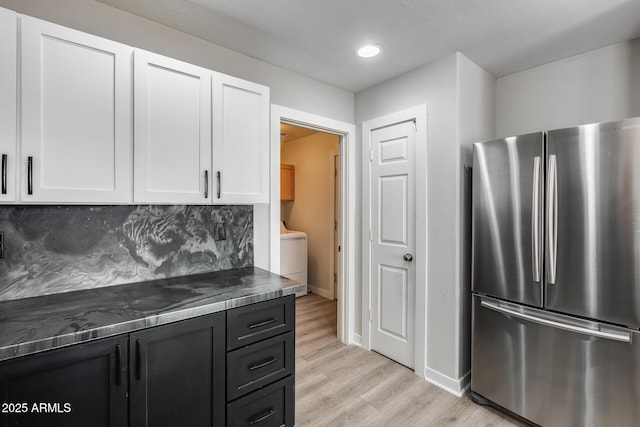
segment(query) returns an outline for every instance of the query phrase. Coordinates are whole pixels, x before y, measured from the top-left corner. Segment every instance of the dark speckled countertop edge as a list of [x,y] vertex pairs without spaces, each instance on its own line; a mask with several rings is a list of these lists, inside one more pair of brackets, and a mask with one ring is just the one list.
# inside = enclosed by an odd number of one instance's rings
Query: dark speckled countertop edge
[[[37,301],[37,308],[31,317],[7,314],[0,316],[0,361],[6,360],[132,332],[152,327],[189,319],[294,294],[306,290],[306,286],[281,276],[256,268],[251,267],[237,270],[229,270],[201,275],[194,275],[196,285],[189,295],[188,301],[180,301],[172,300],[169,308],[164,310],[162,297],[158,298],[154,292],[170,292],[175,288],[184,292],[189,285],[189,275],[174,280],[169,279],[84,291],[81,300],[84,305],[90,305],[93,293],[96,300],[104,296],[105,291],[114,290],[113,294],[126,289],[120,286],[136,286],[138,294],[143,295],[146,290],[150,297],[161,300],[158,307],[145,306],[145,312],[134,310],[127,312],[120,307],[116,298],[112,309],[106,306],[109,302],[97,309],[93,306],[91,311],[78,309],[77,317],[56,306],[56,314],[52,315],[49,310],[42,310],[42,303],[46,304],[46,299],[63,298],[63,294],[12,301],[13,305],[25,312],[29,310],[29,303]],[[90,323],[93,319],[88,319],[92,313],[102,315],[106,313],[116,318],[121,315],[128,318],[118,321],[110,321],[101,323]],[[58,333],[39,332],[50,328],[61,331]],[[77,326],[84,324],[75,317],[83,319],[89,325]],[[192,297],[196,290],[200,299]],[[207,280],[207,285],[202,285],[204,276]],[[233,271],[243,272],[235,277]],[[216,282],[216,277],[220,277],[220,283]]]

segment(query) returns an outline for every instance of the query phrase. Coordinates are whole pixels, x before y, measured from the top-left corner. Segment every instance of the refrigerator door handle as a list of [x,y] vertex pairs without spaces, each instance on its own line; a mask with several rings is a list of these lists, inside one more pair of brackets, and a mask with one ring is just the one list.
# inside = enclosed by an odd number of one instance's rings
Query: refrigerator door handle
[[548,284],[556,284],[557,262],[557,221],[558,211],[557,188],[557,164],[556,155],[550,155],[549,158],[547,187],[548,188],[547,199],[547,222],[548,262]]
[[481,306],[495,311],[504,314],[542,325],[573,332],[606,339],[630,343],[631,341],[631,334],[622,332],[597,330],[565,323],[564,322],[552,320],[525,313],[502,306],[497,303],[481,300]]
[[532,242],[532,262],[533,282],[540,282],[540,232],[539,227],[540,221],[539,217],[540,209],[540,183],[541,175],[540,171],[541,167],[541,156],[534,156],[533,175],[532,204],[531,226]]

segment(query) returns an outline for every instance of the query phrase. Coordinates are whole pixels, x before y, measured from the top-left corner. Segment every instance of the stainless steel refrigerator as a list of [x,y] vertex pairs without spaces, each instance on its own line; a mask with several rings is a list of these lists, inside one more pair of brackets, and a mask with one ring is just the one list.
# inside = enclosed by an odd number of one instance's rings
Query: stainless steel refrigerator
[[537,424],[548,426],[639,426],[640,420],[640,117],[617,122],[595,124],[531,134],[474,144],[472,195],[472,355],[471,388],[474,400],[481,403],[494,403]]

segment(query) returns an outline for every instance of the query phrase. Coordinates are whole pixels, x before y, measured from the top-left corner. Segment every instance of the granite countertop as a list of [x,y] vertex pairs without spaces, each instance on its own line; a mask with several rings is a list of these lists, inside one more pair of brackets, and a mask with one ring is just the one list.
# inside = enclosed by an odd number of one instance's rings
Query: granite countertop
[[64,346],[129,332],[207,314],[296,293],[304,290],[305,286],[286,278],[255,267],[245,268],[123,285],[113,286],[0,302],[0,361]]

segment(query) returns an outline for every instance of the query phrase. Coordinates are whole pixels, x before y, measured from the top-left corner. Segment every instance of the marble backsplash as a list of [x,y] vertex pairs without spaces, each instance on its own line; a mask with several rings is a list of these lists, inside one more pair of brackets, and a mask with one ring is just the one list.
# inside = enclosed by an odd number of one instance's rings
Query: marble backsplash
[[171,277],[253,266],[253,206],[2,206],[0,210],[0,232],[4,233],[4,258],[0,260],[0,300],[8,300]]

